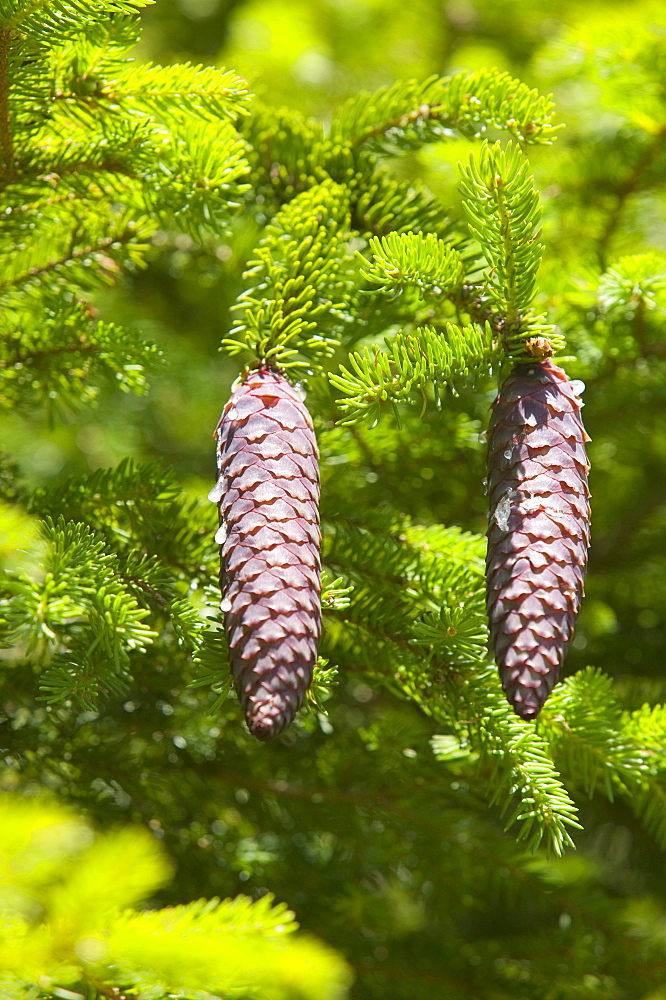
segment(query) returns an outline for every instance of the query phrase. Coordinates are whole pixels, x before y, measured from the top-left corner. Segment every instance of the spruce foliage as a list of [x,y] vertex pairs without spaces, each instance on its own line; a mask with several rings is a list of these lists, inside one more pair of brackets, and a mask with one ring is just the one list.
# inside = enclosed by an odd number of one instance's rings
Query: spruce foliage
[[[597,121],[592,105],[562,133],[550,98],[497,69],[438,75],[353,94],[322,120],[261,102],[234,72],[189,63],[166,66],[133,58],[141,0],[35,4],[8,0],[0,5],[0,180],[6,208],[0,218],[0,392],[7,445],[0,462],[0,606],[4,787],[20,795],[6,802],[0,947],[6,996],[107,996],[117,988],[138,997],[203,996],[425,998],[436,988],[449,997],[654,997],[663,984],[661,851],[666,844],[663,682],[639,650],[657,650],[664,563],[664,256],[640,237],[646,216],[659,218],[666,116],[657,46],[640,24],[564,37],[541,57],[538,70],[587,100],[581,82],[592,78],[615,117]],[[271,748],[253,748],[240,720],[219,609],[210,433],[235,376],[266,361],[304,383],[321,450],[324,632],[310,698],[290,729]],[[515,362],[566,351],[568,374],[585,378],[598,537],[571,675],[556,688],[535,725],[512,715],[488,654],[483,592],[483,434],[498,378]],[[105,828],[130,819],[163,840],[178,869],[174,881],[149,836],[125,832],[93,838],[88,824],[55,806],[27,802],[43,787]],[[607,52],[626,44],[645,87],[622,89],[608,71]],[[324,946],[285,933],[294,925],[283,899],[312,931],[345,954],[358,979]],[[26,862],[38,829],[51,829],[53,850]],[[432,164],[461,159],[450,192]]]
[[284,904],[273,905],[273,897],[199,900],[186,905],[149,911],[130,908],[170,877],[169,864],[156,843],[144,830],[128,828],[98,838],[76,815],[48,802],[3,798],[2,807],[10,821],[3,825],[0,846],[5,872],[2,889],[4,927],[0,939],[0,961],[3,989],[6,996],[29,996],[37,985],[41,991],[131,991],[139,995],[189,994],[202,990],[211,995],[289,998],[333,998],[341,995],[348,980],[348,970],[332,952],[315,941],[292,936],[297,927],[293,915]]

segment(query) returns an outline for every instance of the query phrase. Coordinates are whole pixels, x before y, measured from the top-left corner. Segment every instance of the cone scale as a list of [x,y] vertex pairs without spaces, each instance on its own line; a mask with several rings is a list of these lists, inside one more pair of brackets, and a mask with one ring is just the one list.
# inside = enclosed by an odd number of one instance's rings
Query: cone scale
[[292,721],[311,682],[321,630],[319,494],[318,450],[311,418],[300,392],[275,370],[264,368],[250,373],[232,394],[216,427],[218,480],[209,497],[219,505],[219,529],[215,539],[220,543],[222,604],[234,683],[250,732],[263,742],[276,736]]
[[562,370],[548,360],[519,365],[506,379],[493,406],[488,438],[488,485],[490,513],[487,558],[487,607],[492,647],[506,696],[519,717],[535,719],[557,680],[580,607],[589,541],[588,461],[585,449],[587,438],[581,419],[580,383],[570,382]]

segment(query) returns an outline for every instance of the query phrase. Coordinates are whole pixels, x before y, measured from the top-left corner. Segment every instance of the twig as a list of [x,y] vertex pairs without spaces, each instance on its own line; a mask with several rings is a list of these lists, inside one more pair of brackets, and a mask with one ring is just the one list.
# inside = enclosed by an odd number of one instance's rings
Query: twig
[[[384,134],[392,128],[404,127],[415,122],[420,118],[425,119],[432,117],[439,121],[446,121],[432,114],[433,110],[441,107],[441,103],[434,103],[432,104],[424,104],[406,113],[403,113],[388,121],[375,126],[367,132],[354,139],[353,144],[356,146],[362,145],[367,142]],[[448,127],[452,127],[454,123],[453,117],[449,116]]]
[[11,30],[6,28],[0,31],[0,141],[6,176],[12,178],[14,171],[14,152],[9,117],[9,54],[12,36]]
[[8,369],[20,364],[35,367],[43,360],[62,354],[70,353],[91,354],[96,354],[99,350],[98,345],[86,342],[60,346],[33,352],[27,352],[23,354],[18,354],[6,359],[0,359],[0,369]]
[[147,582],[141,578],[133,576],[125,577],[129,582],[134,584],[147,594],[162,608],[168,608],[169,602],[164,596]]
[[629,196],[634,193],[646,171],[653,162],[660,151],[666,138],[666,128],[662,128],[657,134],[654,141],[644,152],[622,184],[618,186],[615,192],[616,198],[616,204],[610,213],[604,230],[599,240],[597,253],[600,267],[603,272],[607,269],[608,246],[619,226],[626,202]]
[[25,272],[19,274],[12,278],[0,283],[0,289],[18,285],[34,278],[62,267],[71,261],[79,260],[108,248],[117,243],[128,243],[138,235],[134,230],[124,230],[126,231],[98,240],[96,244],[74,249],[62,257],[48,262],[40,267],[34,267]]
[[87,981],[98,993],[112,1000],[136,1000],[136,994],[132,993],[126,993],[120,990],[120,988],[108,985],[93,975],[86,971],[84,974]]

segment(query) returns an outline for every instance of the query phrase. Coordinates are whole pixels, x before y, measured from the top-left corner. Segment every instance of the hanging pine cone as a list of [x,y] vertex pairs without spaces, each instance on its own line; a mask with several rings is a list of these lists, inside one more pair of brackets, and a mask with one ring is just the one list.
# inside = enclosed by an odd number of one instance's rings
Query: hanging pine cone
[[569,382],[564,372],[548,360],[519,365],[506,379],[495,402],[488,435],[488,486],[490,513],[487,560],[487,602],[491,640],[504,690],[516,713],[524,719],[535,719],[555,684],[580,607],[589,541],[589,494],[587,479],[589,466],[584,443],[588,438],[581,419],[580,383]]
[[251,372],[230,397],[216,429],[218,481],[208,497],[219,504],[220,527],[215,539],[221,546],[221,587],[225,624],[235,685],[250,731],[261,740],[272,739],[291,722],[310,684],[321,630],[319,494],[318,452],[312,421],[299,390],[274,370],[264,368]]

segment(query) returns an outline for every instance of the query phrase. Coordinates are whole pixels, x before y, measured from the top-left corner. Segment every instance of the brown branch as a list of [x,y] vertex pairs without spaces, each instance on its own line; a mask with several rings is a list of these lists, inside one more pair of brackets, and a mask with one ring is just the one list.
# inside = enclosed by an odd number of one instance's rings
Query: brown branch
[[136,1000],[136,994],[123,992],[120,988],[111,986],[106,984],[101,980],[94,976],[86,970],[84,974],[86,980],[96,991],[99,995],[109,998],[109,1000]]
[[8,177],[12,177],[14,172],[14,155],[9,116],[9,90],[10,86],[9,73],[9,54],[12,37],[12,31],[6,28],[0,31],[0,146],[4,163],[5,172]]
[[634,317],[634,336],[640,351],[641,356],[646,358],[648,351],[648,346],[646,336],[646,308],[645,299],[641,296],[638,301]]
[[[370,141],[384,134],[392,128],[404,127],[415,122],[420,118],[425,119],[432,117],[438,117],[432,115],[433,109],[440,108],[441,104],[437,103],[432,105],[424,104],[406,113],[403,113],[388,121],[375,126],[367,132],[353,140],[353,145],[358,146]],[[455,119],[451,118],[447,127],[453,127],[455,123]],[[437,119],[442,122],[442,118]]]
[[169,607],[169,601],[158,591],[142,578],[133,576],[124,577],[129,582],[135,585],[154,600],[160,608],[165,609]]
[[[383,630],[377,626],[370,625],[369,623],[356,620],[343,612],[348,609],[339,609],[336,613],[336,619],[344,621],[347,625],[352,626],[361,631],[370,634],[384,642],[396,645],[416,656],[422,651],[415,647],[409,640]],[[385,671],[379,671],[374,665],[372,669],[385,676],[393,677],[395,673],[391,670]]]
[[640,504],[634,502],[633,498],[626,504],[624,510],[614,519],[614,528],[592,546],[590,556],[590,571],[596,574],[608,572],[610,568],[624,570],[632,568],[636,564],[644,565],[647,554],[643,545],[632,551],[632,547],[640,530],[649,520],[652,515],[663,506],[666,478],[662,464],[658,456],[650,455],[643,471],[649,469],[649,477],[650,488],[642,493]]
[[[332,788],[305,785],[287,780],[257,778],[246,772],[236,772],[217,761],[197,765],[197,772],[234,788],[243,787],[262,795],[272,795],[298,801],[312,802],[313,806],[325,801],[383,809],[400,821],[409,823],[424,835],[433,835],[443,841],[448,840],[445,826],[437,813],[426,814],[403,804],[404,798],[410,794],[410,788],[399,789],[396,794],[392,788],[375,789],[349,786]],[[586,925],[596,927],[609,935],[613,934],[612,926],[592,910],[555,891],[542,881],[538,873],[524,868],[506,856],[502,861],[502,865],[518,883],[530,893],[538,893],[548,898],[555,910],[565,911]],[[456,846],[470,856],[481,862],[486,871],[497,865],[496,857],[474,839],[463,842],[456,841]],[[484,796],[474,795],[470,802],[483,819],[488,819],[488,804]],[[437,794],[454,802],[454,807],[458,800],[456,794],[452,794],[447,783],[442,782],[437,785]],[[627,942],[637,947],[639,943]]]
[[616,203],[608,218],[606,225],[598,242],[597,254],[601,270],[605,271],[608,265],[607,258],[609,244],[618,229],[627,200],[636,190],[646,171],[652,164],[661,150],[666,138],[666,126],[662,126],[656,136],[654,141],[644,152],[627,177],[615,190]]
[[519,313],[512,322],[507,317],[496,312],[491,308],[489,299],[481,286],[466,283],[455,289],[445,295],[457,308],[468,314],[471,320],[481,327],[488,323],[495,337],[499,339],[506,350],[508,336],[517,336],[521,331],[522,318]]
[[34,267],[6,281],[0,283],[0,289],[19,285],[41,275],[58,269],[73,261],[80,260],[110,247],[117,243],[126,244],[138,235],[135,230],[126,230],[121,233],[101,239],[94,244],[72,250],[62,257],[48,262],[40,267]]
[[31,214],[40,212],[49,207],[69,201],[74,200],[79,196],[71,191],[65,193],[42,199],[19,205],[12,206],[4,210],[7,216],[30,213]]
[[97,353],[100,349],[97,345],[87,342],[64,345],[33,352],[27,352],[23,354],[17,354],[8,359],[0,359],[0,369],[8,369],[19,364],[36,366],[43,360],[62,354],[70,353],[93,354]]
[[130,170],[121,162],[113,158],[108,160],[103,160],[96,162],[91,159],[86,159],[68,164],[58,169],[53,170],[46,176],[51,177],[60,177],[79,172],[90,171],[111,173],[115,173],[135,179],[139,175]]
[[375,471],[382,469],[382,463],[375,455],[370,446],[361,433],[357,426],[352,425],[348,428],[351,435],[356,441],[370,468]]

